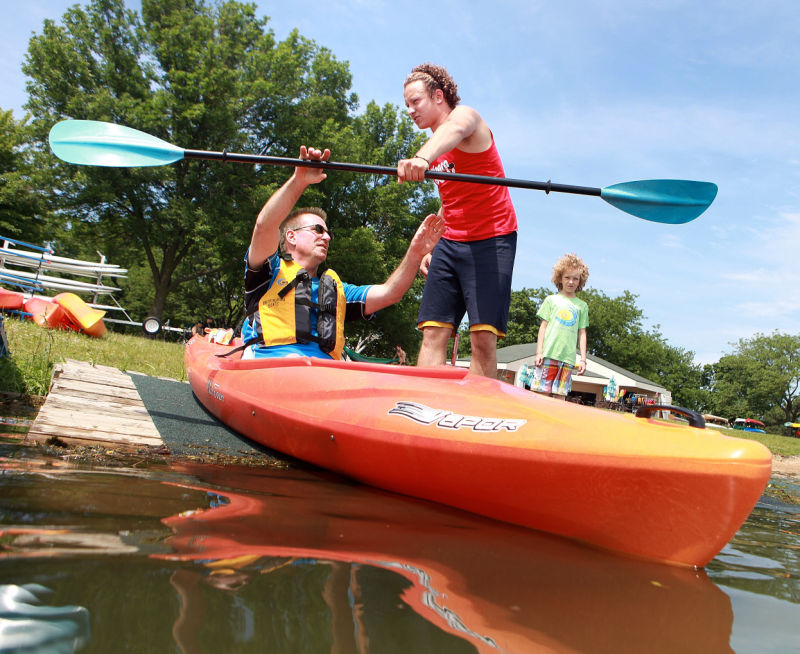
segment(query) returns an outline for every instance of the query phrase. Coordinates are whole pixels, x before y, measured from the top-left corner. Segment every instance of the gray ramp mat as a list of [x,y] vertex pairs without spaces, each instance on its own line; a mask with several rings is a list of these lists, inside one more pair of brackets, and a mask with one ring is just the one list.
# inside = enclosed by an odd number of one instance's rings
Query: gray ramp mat
[[195,397],[189,384],[136,374],[130,374],[142,400],[165,444],[173,454],[196,454],[198,449],[234,456],[267,455],[280,458],[279,454],[252,441],[230,429],[207,411]]

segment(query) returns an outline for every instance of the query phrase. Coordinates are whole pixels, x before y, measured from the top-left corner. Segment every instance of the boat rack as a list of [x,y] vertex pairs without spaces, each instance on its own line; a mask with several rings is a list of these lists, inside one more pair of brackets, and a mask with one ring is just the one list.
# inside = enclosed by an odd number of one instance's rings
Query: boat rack
[[[120,288],[105,283],[104,278],[127,278],[128,271],[115,264],[106,263],[105,255],[99,252],[100,262],[95,262],[56,256],[52,247],[42,247],[0,235],[0,284],[14,285],[30,297],[47,297],[41,294],[48,290],[90,295],[92,300],[86,303],[93,308],[105,311],[119,311],[124,318],[103,317],[105,322],[141,327],[146,334],[154,335],[162,331],[184,333],[184,329],[169,326],[169,320],[165,323],[154,317],[147,317],[143,322],[135,321],[119,303],[114,295]],[[113,304],[100,304],[100,295],[108,296]],[[74,277],[90,278],[94,281],[82,281]],[[63,276],[49,275],[50,271]]]

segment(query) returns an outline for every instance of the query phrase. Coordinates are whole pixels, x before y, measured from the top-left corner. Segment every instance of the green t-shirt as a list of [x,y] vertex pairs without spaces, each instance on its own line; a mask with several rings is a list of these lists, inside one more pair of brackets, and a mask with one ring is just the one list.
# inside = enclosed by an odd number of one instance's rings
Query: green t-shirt
[[579,330],[588,327],[588,305],[582,300],[576,297],[569,298],[559,293],[546,297],[536,315],[548,323],[546,330],[542,353],[544,357],[561,361],[574,365]]

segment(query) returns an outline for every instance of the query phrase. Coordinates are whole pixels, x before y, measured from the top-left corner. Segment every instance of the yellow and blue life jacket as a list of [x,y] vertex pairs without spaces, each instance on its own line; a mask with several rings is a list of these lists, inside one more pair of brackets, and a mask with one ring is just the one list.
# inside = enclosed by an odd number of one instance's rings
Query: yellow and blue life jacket
[[[329,270],[320,275],[316,302],[312,297],[312,277],[297,262],[282,260],[274,282],[258,302],[258,314],[260,324],[256,324],[257,338],[247,340],[247,345],[256,343],[271,346],[316,342],[321,350],[335,359],[341,359],[344,342],[344,327],[346,308],[346,300],[342,283],[335,271]],[[316,309],[316,335],[312,327],[312,312]]]

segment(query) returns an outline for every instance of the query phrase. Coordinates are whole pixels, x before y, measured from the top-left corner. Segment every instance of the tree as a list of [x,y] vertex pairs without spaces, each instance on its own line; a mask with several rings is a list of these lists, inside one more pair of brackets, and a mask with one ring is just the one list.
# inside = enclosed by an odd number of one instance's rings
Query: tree
[[703,411],[708,407],[709,399],[709,394],[704,388],[704,374],[703,367],[694,363],[694,353],[668,344],[663,338],[659,338],[655,341],[654,364],[655,370],[651,378],[671,391],[673,404],[698,411]]
[[27,144],[29,136],[25,120],[19,122],[14,120],[12,111],[0,110],[0,235],[19,240],[37,243],[42,239],[42,228],[46,206],[41,195],[35,190],[41,183],[32,162],[31,151]]
[[795,422],[800,418],[800,336],[775,332],[770,335],[758,334],[749,339],[740,339],[731,353],[724,356],[711,367],[709,384],[715,414],[733,417],[756,417],[772,423]]
[[503,347],[518,344],[533,343],[537,342],[539,328],[541,321],[536,314],[541,304],[550,292],[545,287],[536,289],[526,288],[516,291],[512,291],[509,312],[508,331],[505,339],[501,342]]
[[154,290],[148,313],[162,317],[170,294],[182,284],[204,279],[209,292],[203,299],[209,302],[227,276],[237,276],[241,285],[243,249],[260,205],[284,178],[287,171],[193,161],[157,168],[123,169],[71,166],[57,162],[45,152],[46,135],[53,123],[62,118],[94,119],[124,124],[192,149],[274,149],[293,153],[312,135],[317,136],[325,125],[344,124],[357,99],[349,93],[350,77],[346,64],[336,61],[331,53],[294,33],[279,44],[265,27],[267,19],[256,19],[254,6],[231,2],[208,5],[200,0],[143,0],[141,18],[120,0],[94,0],[85,7],[75,6],[66,11],[61,26],[46,20],[42,34],[31,39],[24,70],[31,79],[28,105],[46,164],[63,172],[57,198],[62,210],[62,244],[72,250],[101,246],[108,257],[127,266],[144,265],[149,269]]
[[[32,78],[28,108],[34,113],[42,167],[59,171],[55,183],[62,220],[58,246],[75,256],[98,249],[131,271],[123,302],[139,314],[168,315],[185,323],[207,314],[230,326],[243,318],[243,259],[257,211],[292,171],[287,168],[182,161],[168,167],[145,169],[74,167],[55,161],[46,148],[46,135],[54,122],[65,117],[103,120],[128,125],[187,148],[261,152],[296,157],[300,144],[330,147],[336,159],[391,165],[417,148],[421,138],[406,115],[399,117],[396,107],[369,105],[362,116],[354,116],[358,98],[350,92],[351,78],[346,62],[338,62],[331,52],[294,32],[280,43],[254,14],[255,6],[232,1],[210,5],[198,0],[143,0],[141,17],[125,8],[123,0],[92,0],[86,8],[72,7],[59,25],[46,20],[42,34],[32,38],[24,71]],[[345,280],[354,283],[382,282],[400,259],[417,224],[435,205],[431,184],[399,184],[390,179],[332,172],[326,181],[307,190],[299,205],[320,205],[328,212],[335,235],[330,263]],[[354,339],[377,327],[382,339],[372,346],[377,354],[398,343],[408,350],[415,345],[416,300],[422,283],[418,283],[402,303],[383,312],[366,327],[347,328]]]

